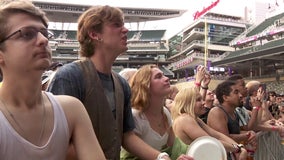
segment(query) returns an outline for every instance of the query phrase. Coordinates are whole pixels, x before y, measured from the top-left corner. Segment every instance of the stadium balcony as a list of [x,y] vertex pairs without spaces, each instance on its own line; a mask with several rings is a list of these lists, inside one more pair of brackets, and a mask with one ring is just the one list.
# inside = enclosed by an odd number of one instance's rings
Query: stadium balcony
[[53,52],[52,55],[52,59],[56,60],[59,61],[57,60],[63,61],[67,61],[65,60],[72,61],[80,59],[79,58],[78,54],[64,54]]
[[259,34],[260,33],[273,24],[275,24],[275,20],[276,21],[284,17],[284,13],[277,15],[266,19],[260,24],[248,33],[247,34],[246,36],[248,37]]
[[144,30],[142,31],[130,31],[127,33],[128,41],[153,41],[151,42],[161,41],[164,36],[166,30]]
[[64,42],[62,43],[58,43],[57,46],[57,50],[61,50],[59,49],[64,50],[62,49],[77,51],[79,50],[79,42]]
[[223,58],[225,59],[229,59],[235,57],[237,57],[244,54],[250,53],[253,47],[249,47],[247,48],[246,48],[238,50],[231,52],[225,57]]
[[[169,60],[173,60],[182,55],[186,55],[189,52],[195,49],[200,49],[204,48],[205,43],[204,42],[203,40],[195,40],[189,43],[190,44],[185,45],[181,52],[178,53],[170,57],[169,56]],[[218,42],[214,42],[210,41],[212,42],[208,43],[208,49],[211,50],[221,50],[225,52],[228,51],[232,51],[235,49],[229,46],[225,46],[224,44],[219,44]]]
[[163,72],[165,76],[169,77],[171,79],[175,77],[174,73],[166,67],[164,66],[159,66],[159,69]]
[[50,30],[54,35],[54,39],[63,40],[76,40],[77,31],[69,31],[63,30],[65,31],[61,30]]
[[58,42],[54,41],[49,41],[49,46],[50,46],[52,51],[55,51],[56,50],[58,46]]
[[223,58],[224,60],[227,59],[238,57],[244,55],[250,54],[255,52],[258,51],[262,51],[272,48],[279,46],[282,46],[284,43],[284,37],[283,39],[273,40],[274,41],[269,41],[266,43],[262,45],[258,45],[250,47],[249,47],[235,51],[231,52],[225,57]]
[[255,51],[264,50],[271,48],[273,48],[277,46],[282,46],[284,43],[284,38],[282,39],[281,39],[270,41],[269,42],[262,45],[257,46],[255,47]]
[[195,28],[187,34],[185,35],[184,36],[183,40],[182,40],[183,42],[190,41],[198,39],[200,39],[204,38],[205,32],[204,34],[204,29],[202,28]]

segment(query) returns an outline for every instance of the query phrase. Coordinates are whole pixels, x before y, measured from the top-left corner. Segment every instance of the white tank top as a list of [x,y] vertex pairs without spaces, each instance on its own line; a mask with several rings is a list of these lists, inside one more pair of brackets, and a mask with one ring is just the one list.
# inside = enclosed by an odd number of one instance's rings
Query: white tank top
[[63,160],[65,159],[70,137],[68,125],[63,109],[55,99],[51,93],[45,92],[51,103],[53,108],[54,114],[54,123],[53,130],[46,144],[42,146],[37,146],[31,143],[18,134],[10,124],[6,118],[0,110],[0,160],[59,160]]

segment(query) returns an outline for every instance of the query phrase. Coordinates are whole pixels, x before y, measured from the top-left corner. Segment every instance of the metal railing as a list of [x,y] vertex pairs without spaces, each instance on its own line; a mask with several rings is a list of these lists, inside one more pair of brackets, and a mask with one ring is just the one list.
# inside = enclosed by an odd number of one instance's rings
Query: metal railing
[[281,144],[280,137],[278,132],[263,132],[259,134],[258,141],[258,148],[255,154],[254,160],[284,160],[284,145]]

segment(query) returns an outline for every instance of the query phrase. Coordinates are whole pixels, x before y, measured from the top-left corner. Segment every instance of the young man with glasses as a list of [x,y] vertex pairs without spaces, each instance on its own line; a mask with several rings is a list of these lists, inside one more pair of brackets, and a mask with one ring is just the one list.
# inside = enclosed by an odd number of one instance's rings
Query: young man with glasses
[[41,91],[41,74],[51,65],[51,50],[48,44],[48,40],[51,36],[47,29],[48,24],[47,19],[42,11],[37,8],[28,0],[17,0],[11,1],[5,0],[1,0],[0,5],[0,66],[3,76],[3,82],[0,91],[0,154],[1,159],[10,160],[20,159],[63,160],[66,158],[69,142],[73,143],[80,159],[89,160],[100,160],[105,158],[97,140],[95,133],[93,131],[91,122],[85,109],[80,101],[70,96],[55,96],[50,93]]

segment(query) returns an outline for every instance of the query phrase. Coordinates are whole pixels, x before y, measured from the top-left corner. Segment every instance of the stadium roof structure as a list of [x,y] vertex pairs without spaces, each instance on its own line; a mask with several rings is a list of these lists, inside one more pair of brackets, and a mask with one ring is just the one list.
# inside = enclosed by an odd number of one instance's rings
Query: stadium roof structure
[[[70,4],[66,3],[46,2],[37,0],[33,0],[33,3],[38,7],[42,9],[46,14],[48,18],[51,22],[77,23],[76,22],[80,15],[85,11],[93,5],[91,5]],[[181,16],[184,12],[185,14],[186,10],[174,9],[165,9],[143,8],[133,8],[119,7],[123,12],[125,17],[125,21],[126,23],[133,22],[143,22],[150,21],[167,19],[171,18],[175,18]]]

